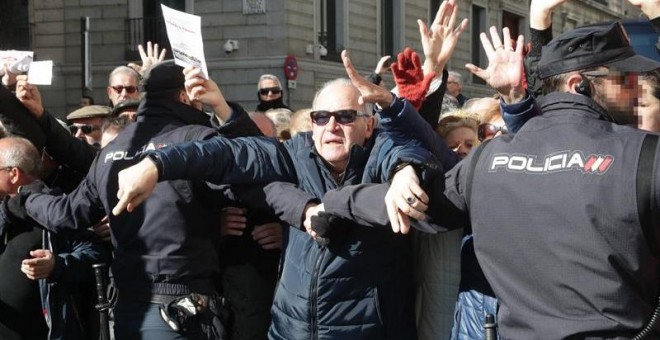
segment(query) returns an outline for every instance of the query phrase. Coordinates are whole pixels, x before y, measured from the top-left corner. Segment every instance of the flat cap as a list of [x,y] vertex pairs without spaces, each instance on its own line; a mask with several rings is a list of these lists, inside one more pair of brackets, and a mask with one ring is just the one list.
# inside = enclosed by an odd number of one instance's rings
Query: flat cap
[[86,106],[78,109],[70,113],[66,118],[67,120],[71,120],[85,118],[102,117],[106,117],[110,115],[112,111],[111,107],[100,105],[89,105],[91,106]]

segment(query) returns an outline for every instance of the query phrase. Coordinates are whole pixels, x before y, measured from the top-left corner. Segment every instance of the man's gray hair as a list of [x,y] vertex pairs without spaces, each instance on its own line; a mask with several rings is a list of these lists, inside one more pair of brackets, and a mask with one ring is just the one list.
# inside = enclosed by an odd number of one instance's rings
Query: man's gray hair
[[42,160],[40,155],[35,146],[27,139],[20,137],[8,137],[3,139],[4,143],[7,143],[4,148],[0,148],[0,165],[4,167],[17,167],[19,168],[28,175],[34,178],[40,178],[42,173]]
[[[317,91],[313,100],[312,107],[315,111],[317,108],[317,100],[322,93],[328,88],[336,86],[343,86],[350,87],[358,91],[350,80],[346,78],[339,78],[327,82],[323,84],[321,88]],[[373,103],[364,103],[363,108],[363,113],[364,113],[370,116],[373,114]]]
[[134,78],[136,81],[136,83],[139,83],[140,77],[139,73],[132,68],[125,66],[121,66],[114,68],[109,75],[108,80],[109,85],[113,85],[110,82],[113,77],[119,74],[124,74]]
[[453,77],[459,85],[463,86],[463,76],[458,72],[454,71],[450,71],[449,70],[448,75]]
[[264,74],[260,76],[258,83],[258,89],[261,89],[260,85],[262,81],[268,79],[277,82],[279,88],[282,89],[282,85],[281,82],[278,77],[272,74]]

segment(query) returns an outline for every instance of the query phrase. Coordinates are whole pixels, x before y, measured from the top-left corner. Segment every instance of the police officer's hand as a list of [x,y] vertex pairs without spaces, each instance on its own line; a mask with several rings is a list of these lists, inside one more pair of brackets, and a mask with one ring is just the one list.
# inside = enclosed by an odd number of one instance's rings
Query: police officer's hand
[[16,77],[17,82],[16,85],[16,96],[19,101],[24,105],[33,116],[38,119],[43,115],[44,109],[42,101],[39,90],[36,86],[32,85],[28,82],[27,75],[21,75]]
[[141,162],[119,172],[118,177],[118,190],[117,194],[118,202],[111,212],[116,216],[125,210],[132,212],[136,207],[147,199],[151,194],[158,181],[158,171],[156,166],[149,158],[145,158]]
[[205,105],[212,107],[217,118],[222,122],[227,121],[231,115],[231,110],[218,86],[213,80],[205,78],[202,69],[190,66],[184,69],[185,81],[185,87],[189,100],[193,101],[197,101]]
[[312,230],[312,219],[311,221],[312,216],[316,216],[320,212],[324,211],[324,204],[309,203],[305,208],[304,213],[305,214],[304,219],[303,225],[309,235],[310,234],[315,239],[317,236],[316,232]]
[[55,259],[53,254],[50,250],[44,249],[38,249],[36,250],[30,251],[30,255],[34,258],[23,260],[21,264],[21,270],[30,280],[36,280],[49,277],[55,266]]
[[352,64],[346,49],[342,53],[342,58],[345,69],[353,85],[357,88],[360,93],[360,97],[358,98],[358,102],[361,106],[365,103],[371,103],[378,104],[381,108],[385,108],[389,107],[394,97],[390,91],[367,80],[359,74]]
[[396,173],[385,197],[385,204],[393,231],[396,233],[400,232],[404,234],[408,233],[410,228],[410,217],[418,220],[425,220],[426,216],[424,212],[428,209],[428,202],[429,198],[419,184],[419,180],[413,167],[408,165]]
[[417,20],[419,28],[421,41],[425,57],[424,66],[424,74],[427,75],[433,72],[440,75],[454,51],[461,34],[468,24],[468,19],[463,19],[457,27],[456,22],[458,11],[458,7],[455,0],[448,1],[442,1],[434,20],[430,27],[427,27],[423,20]]
[[253,239],[264,249],[268,250],[275,249],[282,249],[282,224],[278,222],[274,222],[256,226],[255,227],[252,233]]
[[111,240],[111,234],[108,216],[105,216],[104,218],[92,227],[94,233],[96,237],[102,241],[106,242],[110,242]]
[[494,26],[490,28],[492,43],[483,31],[480,36],[482,44],[488,58],[489,63],[487,69],[482,69],[475,65],[471,64],[466,64],[466,68],[474,74],[482,79],[499,93],[504,101],[508,104],[516,103],[524,99],[525,94],[525,90],[523,86],[524,74],[523,54],[524,44],[524,39],[522,35],[519,36],[514,49],[510,35],[510,31],[507,27],[503,28],[503,41],[499,36],[497,30]]
[[221,232],[221,236],[239,236],[243,235],[243,231],[246,227],[247,220],[245,216],[247,210],[243,208],[231,207],[227,207],[222,209],[221,214],[220,224]]

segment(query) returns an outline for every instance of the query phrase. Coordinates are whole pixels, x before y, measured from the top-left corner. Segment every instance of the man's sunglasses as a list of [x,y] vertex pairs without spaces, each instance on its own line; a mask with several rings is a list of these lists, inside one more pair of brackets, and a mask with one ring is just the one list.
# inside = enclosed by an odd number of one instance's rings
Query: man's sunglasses
[[282,91],[280,88],[276,87],[272,87],[270,88],[263,88],[259,90],[259,94],[265,96],[269,94],[269,92],[271,92],[276,95],[282,92]]
[[320,126],[326,125],[330,120],[331,117],[335,117],[335,121],[340,124],[349,124],[355,122],[356,118],[360,115],[364,116],[364,114],[355,110],[347,109],[348,110],[328,111],[324,110],[312,111],[310,112],[310,116],[313,123]]
[[477,133],[479,141],[482,141],[493,138],[499,131],[503,134],[507,134],[508,132],[506,125],[499,126],[489,123],[479,124],[478,128]]
[[111,86],[111,87],[116,93],[120,94],[124,91],[122,90],[126,90],[126,92],[130,94],[134,93],[138,91],[138,88],[135,86],[126,86],[118,85],[116,86]]
[[82,132],[82,133],[87,135],[88,134],[92,133],[92,132],[100,129],[100,126],[96,125],[90,125],[86,124],[82,125],[77,125],[73,124],[68,126],[69,129],[72,135],[74,135],[78,132],[79,128]]

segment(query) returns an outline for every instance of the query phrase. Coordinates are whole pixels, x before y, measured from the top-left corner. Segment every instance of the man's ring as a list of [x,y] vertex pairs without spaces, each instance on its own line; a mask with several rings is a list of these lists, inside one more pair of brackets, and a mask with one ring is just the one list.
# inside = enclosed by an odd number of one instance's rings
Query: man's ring
[[410,205],[414,203],[415,202],[415,198],[411,196],[412,197],[407,197],[406,200],[406,202]]

